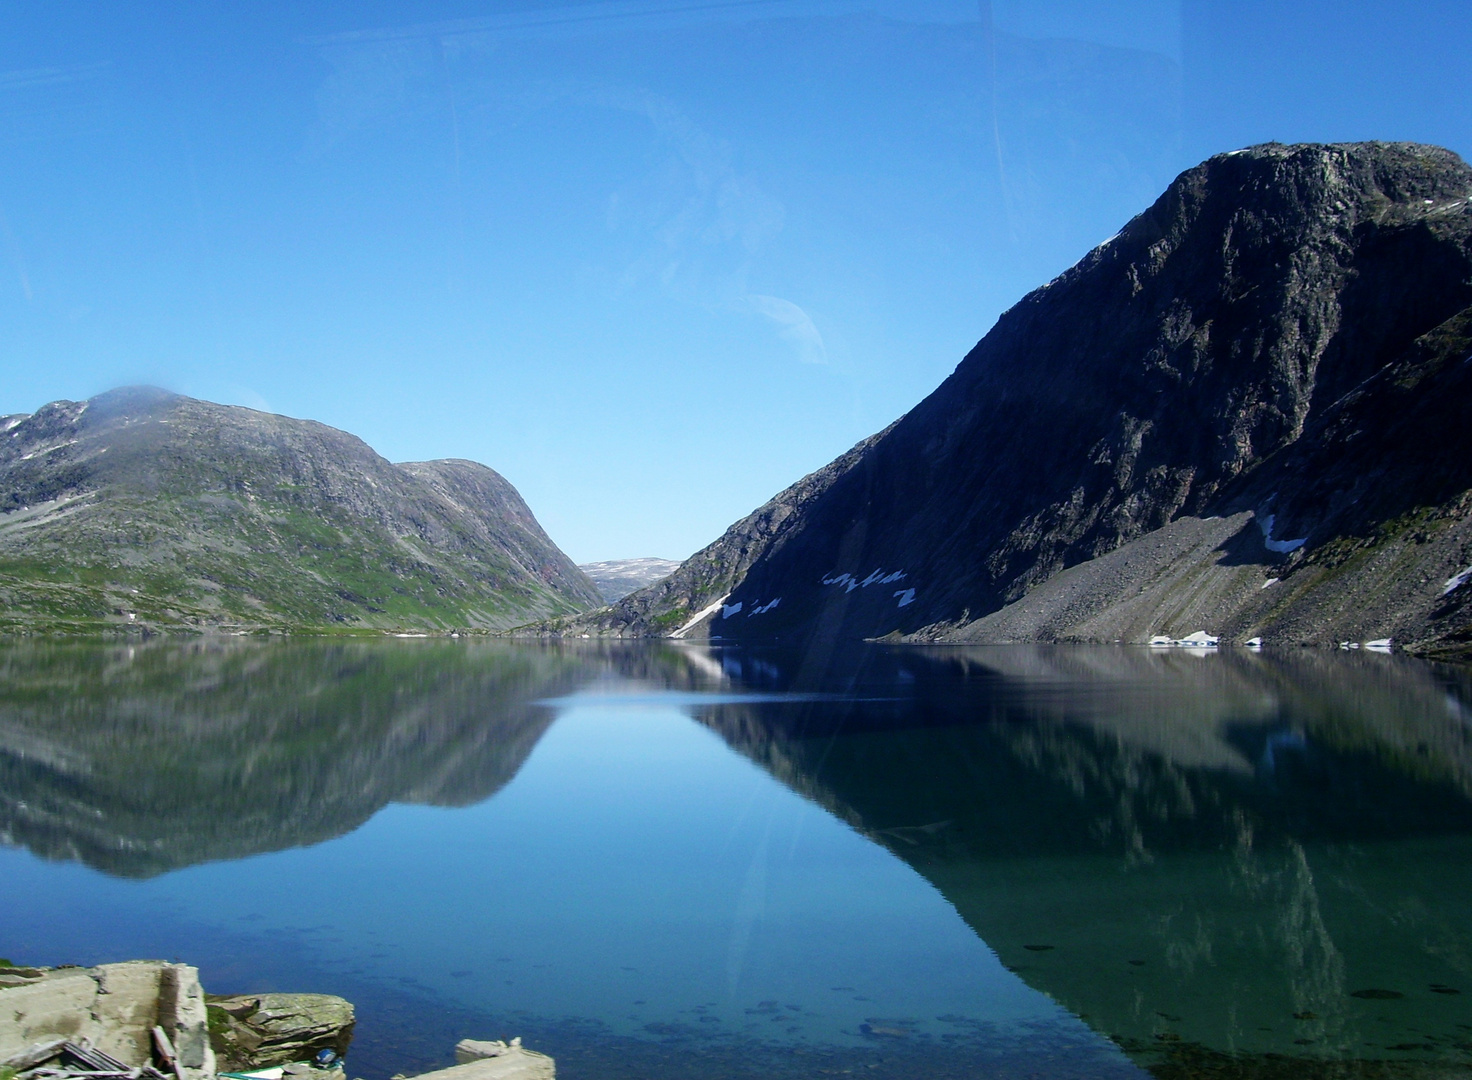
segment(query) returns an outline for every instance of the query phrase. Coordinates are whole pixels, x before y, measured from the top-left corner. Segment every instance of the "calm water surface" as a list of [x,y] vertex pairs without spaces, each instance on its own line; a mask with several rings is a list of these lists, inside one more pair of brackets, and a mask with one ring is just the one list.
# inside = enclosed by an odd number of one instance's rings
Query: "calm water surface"
[[1382,655],[1224,651],[1204,656],[1106,648],[862,649],[819,656],[654,644],[576,647],[397,640],[379,643],[14,644],[0,652],[0,956],[36,965],[164,956],[198,964],[210,992],[293,990],[341,993],[360,1007],[350,1072],[373,1080],[446,1062],[457,1038],[516,1036],[558,1057],[560,1077],[915,1076],[1472,1076],[1472,680],[1466,671]]

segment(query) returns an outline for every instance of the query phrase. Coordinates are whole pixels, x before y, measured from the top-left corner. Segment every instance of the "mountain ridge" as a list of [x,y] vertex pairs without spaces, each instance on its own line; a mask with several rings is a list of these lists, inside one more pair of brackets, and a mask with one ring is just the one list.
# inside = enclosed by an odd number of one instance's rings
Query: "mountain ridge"
[[392,465],[355,436],[320,423],[195,400],[150,387],[129,387],[79,402],[55,401],[28,415],[7,417],[0,427],[0,626],[14,630],[181,629],[283,630],[500,629],[533,618],[576,611],[602,602],[592,584],[549,539],[515,489],[490,468],[460,459]]

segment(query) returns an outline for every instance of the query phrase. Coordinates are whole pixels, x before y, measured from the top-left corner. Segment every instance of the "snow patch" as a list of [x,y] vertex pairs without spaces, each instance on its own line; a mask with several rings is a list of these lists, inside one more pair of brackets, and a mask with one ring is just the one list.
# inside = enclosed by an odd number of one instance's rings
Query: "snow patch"
[[1446,596],[1467,583],[1472,577],[1472,566],[1470,566],[1450,578],[1444,583],[1441,595]]
[[743,608],[743,602],[738,602],[733,605],[722,605],[722,618],[727,619],[736,614],[740,613]]
[[1262,534],[1265,548],[1273,553],[1286,554],[1296,550],[1304,545],[1307,541],[1307,537],[1292,540],[1280,541],[1271,539],[1275,520],[1275,515],[1269,514],[1257,520]]
[[898,599],[898,607],[902,608],[913,602],[916,591],[915,587],[903,590],[895,591],[892,595]]
[[695,614],[685,624],[670,634],[670,638],[682,638],[695,626],[702,620],[713,613],[724,605],[724,601],[731,595],[727,593]]
[[1279,582],[1281,579],[1275,577],[1267,579],[1263,582],[1261,588],[1265,589]]
[[1392,651],[1393,639],[1387,638],[1365,641],[1364,646],[1366,650],[1388,653]]
[[28,461],[40,456],[48,454],[68,446],[74,445],[78,440],[74,439],[44,448],[33,452],[20,458],[21,461]]
[[1153,648],[1180,648],[1194,650],[1204,650],[1217,649],[1219,642],[1219,637],[1208,633],[1204,630],[1198,630],[1182,638],[1178,639],[1163,635],[1153,635],[1147,643]]
[[1249,639],[1244,643],[1249,649],[1260,650],[1263,645],[1262,637],[1254,637]]
[[1175,646],[1189,648],[1213,648],[1218,646],[1219,637],[1209,634],[1204,630],[1199,630],[1175,642]]
[[848,573],[827,576],[821,579],[822,585],[844,585],[846,591],[850,592],[857,588],[877,584],[883,585],[902,580],[907,576],[905,571],[898,570],[886,575],[882,567],[874,569],[865,579],[860,580]]
[[763,614],[777,607],[781,600],[781,596],[768,602],[767,604],[753,607],[748,617]]

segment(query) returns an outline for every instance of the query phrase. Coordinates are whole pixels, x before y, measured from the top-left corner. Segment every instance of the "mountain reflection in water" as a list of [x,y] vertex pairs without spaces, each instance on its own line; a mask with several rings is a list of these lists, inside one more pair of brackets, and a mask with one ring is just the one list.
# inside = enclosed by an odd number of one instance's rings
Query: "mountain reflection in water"
[[1132,649],[1020,648],[892,650],[853,672],[851,690],[907,684],[909,699],[882,706],[713,707],[699,718],[766,769],[894,853],[929,879],[1008,966],[1164,1074],[1220,1069],[1307,1076],[1314,1062],[1394,1062],[1394,1075],[1420,1074],[1422,1058],[1435,1076],[1472,1055],[1472,857],[1472,683],[1466,672],[1395,658],[1298,652],[1282,655],[1230,652],[1204,657]]
[[[649,644],[506,645],[432,641],[412,643],[204,643],[129,647],[31,644],[0,649],[0,837],[50,859],[76,859],[111,875],[133,877],[328,840],[352,831],[392,801],[464,807],[491,797],[512,779],[568,701],[663,696],[788,787],[883,847],[931,882],[1005,965],[1161,1076],[1436,1076],[1472,1074],[1472,687],[1468,672],[1385,655],[1229,651],[1207,656],[1101,648],[864,648],[822,656]],[[913,1075],[965,1074],[941,1043],[910,1042]],[[900,1075],[889,1047],[876,1075]]]

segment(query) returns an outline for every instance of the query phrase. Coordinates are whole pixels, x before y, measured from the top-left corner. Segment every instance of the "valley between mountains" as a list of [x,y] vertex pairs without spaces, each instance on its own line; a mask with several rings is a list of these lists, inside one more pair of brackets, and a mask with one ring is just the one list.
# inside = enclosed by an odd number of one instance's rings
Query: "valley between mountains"
[[1186,172],[1122,230],[1007,311],[938,389],[897,421],[774,497],[680,565],[648,559],[576,567],[546,535],[513,487],[490,468],[463,460],[390,464],[353,436],[315,424],[135,387],[0,420],[0,629],[15,632],[177,631],[506,632],[546,637],[655,636],[750,642],[1141,642],[1205,628],[1230,643],[1321,644],[1388,638],[1415,651],[1448,655],[1472,651],[1472,172],[1453,152],[1409,143],[1259,146],[1216,156]]

